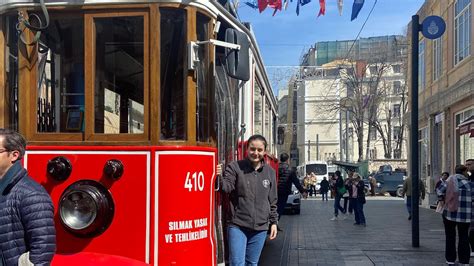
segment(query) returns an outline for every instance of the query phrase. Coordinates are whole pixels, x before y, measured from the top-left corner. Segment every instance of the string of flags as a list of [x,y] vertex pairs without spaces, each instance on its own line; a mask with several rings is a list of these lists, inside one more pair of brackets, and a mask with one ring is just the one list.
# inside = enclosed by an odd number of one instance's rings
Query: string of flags
[[[260,13],[264,11],[267,7],[274,9],[273,16],[275,15],[277,11],[281,11],[282,9],[287,10],[289,3],[294,1],[292,0],[252,0],[244,2],[246,5],[254,9],[258,9]],[[364,0],[354,0],[352,7],[351,21],[356,19],[364,4]],[[302,7],[310,3],[312,0],[296,0],[296,13],[299,17],[300,10],[300,6]],[[325,16],[326,6],[326,0],[319,0],[319,4],[320,8],[317,17],[321,16],[321,15]],[[342,16],[343,8],[343,0],[336,0],[339,13],[340,16]]]

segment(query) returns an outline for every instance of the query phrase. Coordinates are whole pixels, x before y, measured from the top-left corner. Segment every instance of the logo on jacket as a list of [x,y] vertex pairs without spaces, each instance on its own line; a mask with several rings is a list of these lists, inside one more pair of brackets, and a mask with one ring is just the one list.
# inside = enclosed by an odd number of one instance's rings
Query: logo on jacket
[[266,179],[262,181],[264,187],[267,188],[269,187],[270,183],[270,181]]

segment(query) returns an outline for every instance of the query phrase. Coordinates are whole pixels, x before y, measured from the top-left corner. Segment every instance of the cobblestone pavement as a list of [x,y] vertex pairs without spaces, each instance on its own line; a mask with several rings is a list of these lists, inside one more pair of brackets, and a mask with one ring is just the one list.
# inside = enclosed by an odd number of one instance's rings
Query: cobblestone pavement
[[420,207],[420,239],[420,247],[416,248],[412,247],[411,222],[407,220],[407,211],[403,200],[390,197],[368,197],[364,209],[368,227],[354,226],[354,215],[348,216],[346,220],[330,221],[333,214],[333,200],[324,203],[319,199],[302,200],[301,215],[283,215],[280,221],[280,225],[283,230],[275,240],[266,242],[259,264],[263,266],[308,265],[418,265],[445,265],[444,250],[445,237],[441,216],[433,210]]

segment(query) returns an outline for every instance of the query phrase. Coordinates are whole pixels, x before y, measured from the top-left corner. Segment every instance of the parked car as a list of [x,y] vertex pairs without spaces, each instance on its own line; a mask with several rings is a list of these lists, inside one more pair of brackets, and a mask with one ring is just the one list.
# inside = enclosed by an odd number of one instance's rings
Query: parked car
[[302,197],[297,188],[293,185],[292,186],[292,192],[288,197],[287,204],[286,202],[285,210],[289,211],[295,214],[300,214],[301,197]]
[[388,193],[392,196],[397,196],[401,197],[403,186],[404,179],[406,178],[406,171],[398,171],[384,170],[383,172],[379,172],[374,176],[377,181],[375,190],[377,194],[380,193],[385,194],[383,193]]
[[368,179],[365,178],[361,180],[364,182],[364,191],[366,196],[370,195],[370,187],[371,189],[370,183]]

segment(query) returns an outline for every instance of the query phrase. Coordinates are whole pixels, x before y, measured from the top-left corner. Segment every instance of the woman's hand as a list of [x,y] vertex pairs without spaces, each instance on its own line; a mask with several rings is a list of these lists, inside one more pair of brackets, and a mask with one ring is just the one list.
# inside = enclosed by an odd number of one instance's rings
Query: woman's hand
[[272,240],[276,238],[277,234],[277,226],[276,224],[272,224],[270,230],[270,234],[269,239]]

